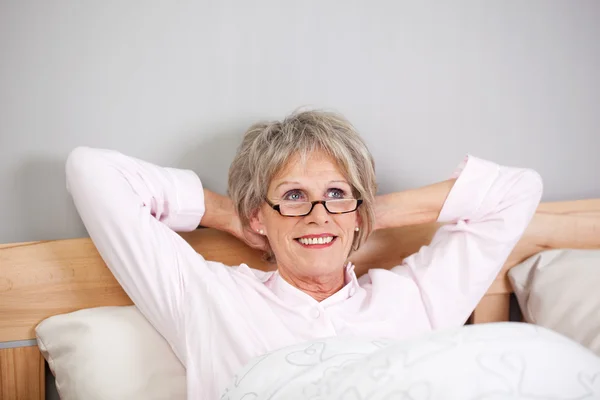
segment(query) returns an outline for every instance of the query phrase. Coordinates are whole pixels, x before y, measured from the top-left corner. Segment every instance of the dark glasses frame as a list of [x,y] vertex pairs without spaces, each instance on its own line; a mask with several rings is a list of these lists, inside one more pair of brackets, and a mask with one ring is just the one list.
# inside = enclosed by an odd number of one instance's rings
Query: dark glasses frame
[[266,203],[273,209],[277,211],[281,215],[285,217],[300,217],[309,215],[313,210],[316,204],[322,204],[326,211],[330,214],[336,215],[349,213],[354,212],[359,208],[363,201],[362,199],[351,199],[356,201],[357,203],[355,208],[351,210],[347,211],[339,212],[334,212],[330,211],[327,207],[327,202],[331,201],[348,200],[350,199],[319,200],[317,200],[310,202],[302,202],[305,203],[311,203],[311,207],[309,211],[305,214],[293,215],[286,215],[282,214],[280,208],[280,204],[275,204],[265,198]]

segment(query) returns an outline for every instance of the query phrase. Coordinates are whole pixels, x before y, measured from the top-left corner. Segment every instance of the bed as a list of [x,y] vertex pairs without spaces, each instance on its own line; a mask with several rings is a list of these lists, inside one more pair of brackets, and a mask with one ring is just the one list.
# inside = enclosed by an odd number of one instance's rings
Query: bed
[[[36,342],[35,328],[42,321],[52,316],[89,308],[111,306],[129,306],[133,303],[123,291],[101,259],[93,243],[87,238],[0,244],[0,399],[45,399],[45,361]],[[528,229],[508,259],[502,270],[470,317],[468,324],[482,324],[515,319],[514,289],[509,279],[509,270],[535,254],[550,249],[600,249],[600,198],[570,201],[541,203]],[[424,224],[393,229],[377,232],[360,251],[352,256],[359,276],[371,268],[390,268],[429,242],[438,225]],[[259,252],[251,249],[228,234],[211,229],[202,228],[182,235],[205,258],[233,265],[245,262],[254,268],[267,270],[273,267],[264,262]]]

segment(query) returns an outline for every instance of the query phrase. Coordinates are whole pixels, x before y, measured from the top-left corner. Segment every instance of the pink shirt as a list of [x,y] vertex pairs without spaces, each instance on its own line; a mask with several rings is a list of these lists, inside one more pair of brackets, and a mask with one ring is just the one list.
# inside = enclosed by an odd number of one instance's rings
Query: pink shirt
[[202,183],[193,171],[160,167],[113,151],[80,147],[71,152],[66,165],[67,185],[89,234],[109,268],[139,309],[170,344],[186,369],[189,399],[217,399],[240,367],[254,357],[278,348],[314,338],[343,335],[395,338],[399,339],[436,329],[463,325],[490,286],[533,216],[541,197],[543,181],[533,170],[502,166],[468,155],[453,175],[458,178],[441,211],[438,221],[450,223],[439,229],[431,243],[391,270],[373,269],[357,280],[352,264],[346,267],[346,286],[320,303],[284,281],[277,272],[261,272],[243,264],[231,267],[206,260],[173,231],[189,231],[197,228],[205,211]]

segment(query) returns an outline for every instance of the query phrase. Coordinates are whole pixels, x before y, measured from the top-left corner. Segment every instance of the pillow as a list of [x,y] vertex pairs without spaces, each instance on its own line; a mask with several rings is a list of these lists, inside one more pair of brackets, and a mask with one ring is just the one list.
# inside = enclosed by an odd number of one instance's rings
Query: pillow
[[557,249],[540,252],[511,269],[508,274],[525,321],[551,329],[576,341],[600,355],[600,250]]
[[185,369],[167,342],[142,315],[134,305],[124,307],[103,307],[87,309],[51,317],[41,322],[36,328],[37,343],[54,376],[58,392],[62,400],[87,400],[186,399],[186,384]]

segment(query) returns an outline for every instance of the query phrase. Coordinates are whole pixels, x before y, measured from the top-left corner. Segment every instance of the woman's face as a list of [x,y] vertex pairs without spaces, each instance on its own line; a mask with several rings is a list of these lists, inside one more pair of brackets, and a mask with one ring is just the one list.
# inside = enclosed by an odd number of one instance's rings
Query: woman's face
[[[342,214],[329,214],[322,204],[316,204],[309,215],[297,217],[284,217],[265,203],[251,222],[252,229],[263,230],[276,257],[279,269],[297,276],[316,277],[334,274],[342,270],[351,249],[356,228],[360,223],[358,211]],[[352,188],[333,159],[323,152],[317,151],[310,154],[304,165],[300,161],[299,156],[292,157],[285,168],[270,183],[267,196],[271,203],[276,204],[283,202],[307,202],[317,200],[333,200],[343,198],[352,198]]]

